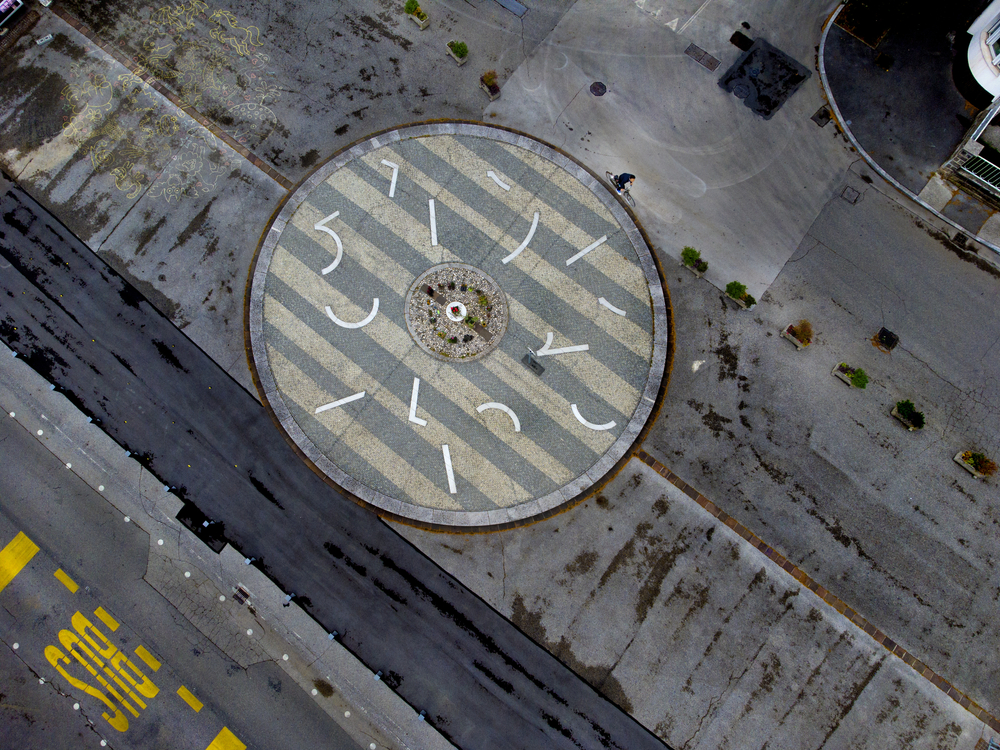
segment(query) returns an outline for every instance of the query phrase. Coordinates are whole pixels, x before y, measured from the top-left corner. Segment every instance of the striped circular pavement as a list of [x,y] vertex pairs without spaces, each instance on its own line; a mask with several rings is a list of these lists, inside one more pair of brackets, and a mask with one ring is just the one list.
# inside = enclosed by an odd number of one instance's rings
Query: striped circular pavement
[[[316,170],[287,200],[266,231],[250,275],[247,324],[254,374],[263,398],[283,430],[317,471],[381,513],[432,527],[487,527],[520,523],[578,500],[628,453],[653,410],[666,371],[669,327],[664,287],[643,236],[612,191],[583,167],[541,142],[507,130],[469,123],[432,123],[382,133],[345,150]],[[444,276],[430,289],[413,285],[428,269],[444,264],[479,270],[501,288],[507,322],[502,334],[487,330],[493,304],[459,277],[450,290]],[[462,342],[497,335],[486,355],[463,362]],[[432,356],[413,340],[414,320],[425,336],[440,336],[443,354]],[[407,327],[408,293],[419,302]]]

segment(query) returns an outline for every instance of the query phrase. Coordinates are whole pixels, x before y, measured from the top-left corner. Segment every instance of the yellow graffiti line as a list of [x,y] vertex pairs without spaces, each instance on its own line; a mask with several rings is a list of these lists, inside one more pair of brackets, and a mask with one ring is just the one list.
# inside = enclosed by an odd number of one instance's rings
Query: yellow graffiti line
[[22,570],[39,550],[38,546],[27,537],[23,532],[19,532],[15,538],[0,551],[0,592],[4,589]]
[[54,574],[54,577],[58,580],[72,593],[76,593],[79,587],[77,583],[66,573],[61,569],[57,569]]
[[144,646],[140,645],[135,649],[135,654],[154,672],[158,671],[161,665],[160,661],[155,658]]
[[98,607],[94,613],[102,622],[107,627],[113,632],[117,630],[120,624],[108,613],[101,607]]
[[185,687],[181,686],[177,691],[177,693],[189,706],[193,710],[197,713],[202,709],[203,703],[199,700]]
[[226,726],[219,733],[207,747],[206,750],[245,750],[247,746],[234,735]]

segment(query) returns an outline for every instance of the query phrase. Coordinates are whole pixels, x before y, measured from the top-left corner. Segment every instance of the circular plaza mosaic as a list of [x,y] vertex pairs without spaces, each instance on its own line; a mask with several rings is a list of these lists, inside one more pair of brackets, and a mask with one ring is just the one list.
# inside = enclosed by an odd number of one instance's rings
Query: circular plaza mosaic
[[654,409],[667,366],[669,323],[665,288],[641,233],[620,201],[590,172],[545,144],[508,130],[466,123],[432,123],[380,134],[345,150],[317,169],[286,201],[265,234],[250,274],[246,321],[254,374],[263,400],[285,432],[316,471],[383,514],[436,527],[488,527],[523,522],[576,501],[627,455]]
[[508,316],[506,300],[498,284],[487,274],[467,264],[447,263],[429,269],[418,277],[407,293],[404,312],[408,330],[418,346],[436,358],[455,363],[470,362],[485,356],[499,345],[507,328]]

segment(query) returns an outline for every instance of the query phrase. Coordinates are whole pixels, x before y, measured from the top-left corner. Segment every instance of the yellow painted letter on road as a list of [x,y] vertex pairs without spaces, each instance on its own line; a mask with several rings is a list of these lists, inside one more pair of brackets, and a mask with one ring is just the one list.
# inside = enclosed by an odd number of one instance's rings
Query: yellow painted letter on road
[[125,732],[128,728],[128,719],[107,697],[103,692],[89,684],[69,674],[63,666],[62,662],[69,664],[69,658],[56,647],[51,645],[46,647],[44,654],[47,660],[68,683],[79,690],[105,704],[112,713],[110,716],[106,710],[102,715],[114,729],[120,732]]

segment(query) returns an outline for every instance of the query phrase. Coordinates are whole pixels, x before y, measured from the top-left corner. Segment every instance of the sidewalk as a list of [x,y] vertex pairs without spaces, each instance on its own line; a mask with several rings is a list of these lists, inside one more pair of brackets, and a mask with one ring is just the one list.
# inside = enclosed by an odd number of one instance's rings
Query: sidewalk
[[975,86],[964,62],[969,38],[966,30],[981,8],[976,0],[960,0],[954,3],[936,5],[930,10],[936,22],[929,25],[927,12],[897,13],[883,38],[861,39],[865,32],[856,28],[843,9],[829,29],[821,54],[832,100],[840,114],[840,126],[863,150],[872,162],[920,202],[962,228],[968,234],[996,245],[1000,236],[989,221],[998,212],[988,201],[942,178],[941,167],[960,144],[981,108],[989,103],[989,96]]

